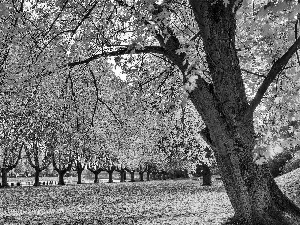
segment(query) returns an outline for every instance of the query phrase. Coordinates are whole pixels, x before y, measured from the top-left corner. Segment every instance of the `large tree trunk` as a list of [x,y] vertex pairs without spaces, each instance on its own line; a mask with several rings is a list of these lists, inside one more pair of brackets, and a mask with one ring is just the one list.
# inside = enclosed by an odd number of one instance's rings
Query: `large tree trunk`
[[40,170],[35,170],[35,181],[33,185],[34,186],[40,186],[39,178]]
[[[235,211],[235,215],[232,221],[241,224],[267,225],[268,224],[276,225],[285,224],[294,224],[292,225],[300,224],[299,215],[300,217],[300,209],[284,195],[275,182],[268,169],[261,166],[254,166],[254,169],[245,169],[238,168],[232,165],[228,165],[226,166],[222,166],[222,178],[228,195]],[[227,172],[223,173],[225,169],[233,172],[232,176],[228,176]],[[288,218],[287,213],[291,215],[293,218]],[[252,175],[245,175],[246,171],[248,173],[252,173]]]
[[8,179],[7,176],[8,172],[7,169],[3,168],[1,168],[2,180],[2,185],[1,183],[0,187],[4,188],[9,187],[8,183]]

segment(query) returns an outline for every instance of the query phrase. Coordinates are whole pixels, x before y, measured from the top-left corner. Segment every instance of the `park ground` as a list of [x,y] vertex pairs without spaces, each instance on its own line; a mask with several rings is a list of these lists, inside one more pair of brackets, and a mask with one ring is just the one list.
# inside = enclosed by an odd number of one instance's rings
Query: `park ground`
[[[219,225],[226,221],[229,217],[233,215],[233,210],[221,181],[214,178],[212,187],[201,186],[202,180],[158,180],[147,182],[141,182],[111,183],[101,182],[98,184],[80,184],[82,185],[69,184],[62,186],[18,187],[4,189],[0,189],[0,224],[62,224],[164,224],[184,224]],[[288,196],[300,206],[300,168],[275,179],[277,183]]]

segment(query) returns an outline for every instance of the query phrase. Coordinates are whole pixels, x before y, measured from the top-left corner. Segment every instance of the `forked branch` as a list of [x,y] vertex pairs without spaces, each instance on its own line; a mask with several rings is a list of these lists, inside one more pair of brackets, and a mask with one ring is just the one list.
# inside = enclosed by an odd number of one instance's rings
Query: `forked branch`
[[297,50],[299,45],[300,45],[300,36],[294,43],[286,52],[285,54],[274,63],[263,82],[261,84],[254,98],[250,103],[249,107],[246,112],[245,115],[246,117],[253,113],[256,108],[260,103],[264,95],[267,91],[272,82],[276,79],[276,78],[284,69],[290,59]]

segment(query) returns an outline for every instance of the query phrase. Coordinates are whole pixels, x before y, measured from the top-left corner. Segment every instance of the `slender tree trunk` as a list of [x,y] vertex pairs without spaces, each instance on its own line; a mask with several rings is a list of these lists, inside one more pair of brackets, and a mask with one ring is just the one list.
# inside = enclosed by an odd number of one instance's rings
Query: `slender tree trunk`
[[140,181],[144,181],[143,176],[144,172],[139,172]]
[[77,178],[77,184],[81,184],[82,182],[82,172],[84,171],[85,167],[86,166],[79,161],[76,161],[76,166],[77,176],[78,180]]
[[98,177],[100,173],[99,171],[92,171],[94,175],[94,183],[99,183],[99,178]]
[[201,185],[206,186],[211,186],[212,182],[211,176],[212,177],[211,171],[208,165],[204,164],[203,165],[203,184]]
[[109,179],[108,183],[113,183],[113,178],[112,174],[113,176],[113,171],[108,171],[109,177]]
[[124,181],[126,181],[126,170],[124,170]]
[[120,182],[125,182],[125,170],[120,170]]
[[65,175],[67,171],[63,170],[64,171],[60,171],[58,172],[59,178],[58,185],[65,185],[64,179],[64,175]]
[[35,170],[35,181],[33,185],[34,186],[40,186],[39,178],[40,172],[39,170]]
[[8,173],[7,169],[3,168],[1,168],[2,179],[2,183],[0,187],[5,188],[9,187],[8,183],[8,179],[7,175]]
[[151,173],[147,171],[146,175],[147,173],[147,181],[150,181],[150,175]]
[[134,173],[136,172],[132,171],[130,172],[131,178],[131,182],[135,182]]
[[82,175],[83,169],[78,169],[77,172],[78,179],[77,184],[82,184]]

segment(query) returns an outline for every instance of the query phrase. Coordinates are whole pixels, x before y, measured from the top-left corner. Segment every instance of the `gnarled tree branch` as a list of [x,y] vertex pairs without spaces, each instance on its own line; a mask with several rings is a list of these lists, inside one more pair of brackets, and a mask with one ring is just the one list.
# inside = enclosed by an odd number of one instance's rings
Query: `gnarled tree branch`
[[98,54],[94,54],[94,55],[88,58],[69,63],[63,66],[61,67],[63,67],[67,66],[71,68],[76,66],[78,65],[87,64],[102,57],[120,56],[121,55],[132,54],[151,53],[164,54],[164,50],[162,47],[158,46],[147,46],[136,49],[132,48],[132,45],[128,45],[130,46],[119,48],[119,49],[114,51],[104,52]]

